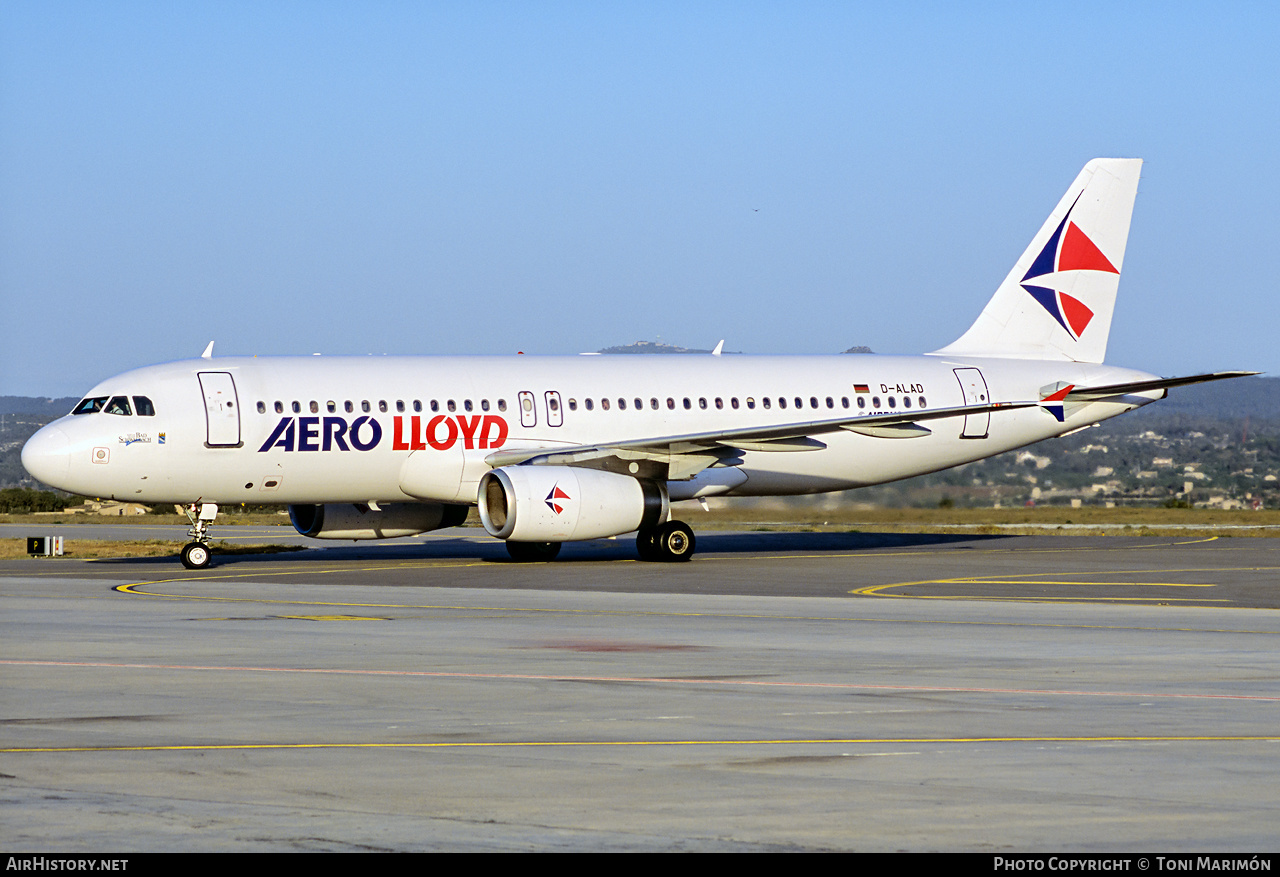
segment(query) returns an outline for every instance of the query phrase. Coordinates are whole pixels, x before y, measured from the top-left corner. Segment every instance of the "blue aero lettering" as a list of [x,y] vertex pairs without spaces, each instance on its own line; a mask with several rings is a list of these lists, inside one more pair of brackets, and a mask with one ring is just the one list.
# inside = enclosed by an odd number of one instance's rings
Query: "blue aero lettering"
[[287,452],[350,450],[367,451],[376,447],[382,439],[383,431],[381,425],[371,417],[362,415],[349,424],[343,417],[285,417],[281,419],[265,442],[259,447],[259,452],[266,452],[278,447]]

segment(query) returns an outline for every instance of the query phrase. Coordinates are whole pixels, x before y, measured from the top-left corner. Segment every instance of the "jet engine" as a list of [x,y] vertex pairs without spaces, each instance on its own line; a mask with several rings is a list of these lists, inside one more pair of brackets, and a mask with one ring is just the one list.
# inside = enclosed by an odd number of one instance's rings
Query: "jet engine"
[[300,534],[319,539],[366,540],[409,536],[437,529],[461,525],[466,519],[469,506],[437,503],[402,503],[379,505],[376,509],[368,504],[350,504],[336,503],[320,505],[292,505],[288,507],[291,522]]
[[531,465],[503,467],[486,473],[479,482],[478,501],[481,520],[489,535],[516,542],[562,542],[607,537],[641,529],[652,529],[665,522],[669,512],[669,501],[664,484],[641,481],[631,476],[599,470],[572,467]]

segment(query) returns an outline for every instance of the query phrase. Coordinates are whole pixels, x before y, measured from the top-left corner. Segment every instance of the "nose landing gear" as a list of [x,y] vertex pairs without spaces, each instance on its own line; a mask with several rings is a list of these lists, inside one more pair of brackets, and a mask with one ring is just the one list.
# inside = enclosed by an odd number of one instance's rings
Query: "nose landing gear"
[[184,511],[193,526],[188,534],[193,540],[182,547],[180,554],[181,563],[188,569],[204,569],[211,565],[211,555],[209,529],[218,514],[218,506],[214,503],[205,503],[198,500],[189,506],[184,506]]

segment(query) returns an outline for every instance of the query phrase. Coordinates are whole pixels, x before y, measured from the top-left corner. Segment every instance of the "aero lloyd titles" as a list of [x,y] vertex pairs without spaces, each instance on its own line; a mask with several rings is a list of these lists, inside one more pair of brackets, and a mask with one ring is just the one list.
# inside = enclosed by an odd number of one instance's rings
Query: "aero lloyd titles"
[[[427,420],[417,415],[408,417],[396,416],[392,418],[392,450],[448,450],[460,442],[465,449],[498,449],[506,442],[509,426],[504,418],[496,415],[437,415]],[[335,416],[317,417],[285,417],[280,420],[270,435],[258,450],[263,453],[280,447],[285,451],[368,451],[378,446],[383,436],[383,428],[377,420],[369,416],[358,417],[349,424],[345,418]]]

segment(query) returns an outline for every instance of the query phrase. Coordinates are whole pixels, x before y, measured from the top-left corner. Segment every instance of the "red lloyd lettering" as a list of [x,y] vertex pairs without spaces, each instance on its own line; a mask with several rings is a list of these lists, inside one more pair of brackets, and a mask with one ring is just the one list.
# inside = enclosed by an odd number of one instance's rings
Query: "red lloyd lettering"
[[455,445],[461,437],[465,449],[498,449],[505,443],[508,435],[508,425],[504,418],[494,415],[455,416],[437,415],[426,422],[425,427],[421,416],[393,417],[393,450],[425,450],[428,446],[436,450],[447,450]]

